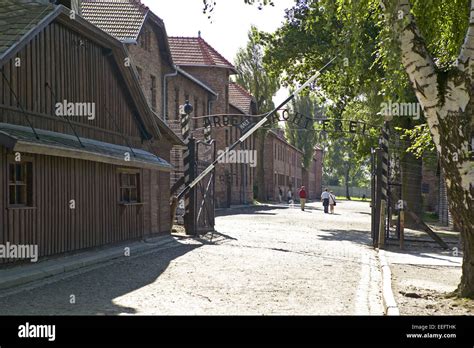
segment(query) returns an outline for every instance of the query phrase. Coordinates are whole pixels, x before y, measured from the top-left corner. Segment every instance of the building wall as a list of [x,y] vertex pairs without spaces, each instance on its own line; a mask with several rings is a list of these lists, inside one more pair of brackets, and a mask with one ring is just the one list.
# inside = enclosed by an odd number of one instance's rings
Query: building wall
[[303,158],[303,153],[299,150],[286,142],[283,137],[283,132],[278,136],[271,132],[266,135],[265,144],[265,156],[264,167],[267,199],[271,201],[278,201],[279,187],[281,187],[283,194],[283,199],[286,200],[288,191],[291,189],[294,196],[297,196],[299,188],[303,185],[306,187],[310,199],[315,200],[320,198],[321,193],[322,171],[322,151],[317,149],[309,169],[305,171],[301,165]]
[[[181,121],[181,117],[179,113],[179,106],[184,104],[187,99],[194,108],[191,118],[204,116],[209,114],[209,102],[213,96],[211,93],[188,78],[180,74],[167,78],[167,122],[173,131],[182,138]],[[184,175],[184,168],[183,159],[185,147],[181,146],[175,146],[172,151],[171,158],[171,162],[175,169],[171,175],[171,187]],[[190,129],[193,137],[198,140],[204,140],[203,119],[190,119]]]
[[[212,104],[212,114],[228,114],[230,109],[229,102],[229,70],[224,68],[208,67],[194,67],[182,66],[181,68],[185,70],[192,75],[202,81],[218,94],[218,98]],[[236,178],[232,180],[232,167],[228,164],[219,164],[216,169],[216,207],[227,207],[232,204],[232,194],[231,185],[234,180],[241,181],[238,172]],[[228,128],[212,128],[212,136],[216,141],[217,150],[223,150],[229,144],[237,139],[236,133]]]
[[[232,180],[232,192],[231,201],[232,205],[252,204],[253,200],[253,188],[255,180],[254,176],[256,167],[253,167],[249,164],[230,164],[230,172]],[[256,152],[255,141],[255,137],[251,136],[243,143],[236,148],[236,150],[243,150]],[[231,132],[233,132],[233,142],[237,140],[241,135],[240,130],[236,127],[229,126],[227,129]],[[241,114],[242,116],[239,122],[244,122],[245,116],[242,112],[231,105],[229,111],[232,114]],[[256,160],[258,160],[258,153],[256,156]]]
[[[13,58],[2,67],[14,93],[10,92],[10,86],[0,78],[0,122],[29,126],[23,112],[18,106],[18,101],[14,95],[18,96],[23,109],[28,113],[33,127],[72,135],[71,123],[80,136],[126,146],[125,135],[133,145],[141,147],[140,126],[136,112],[131,102],[132,98],[113,58],[104,55],[102,47],[88,40],[83,36],[58,23],[54,22],[41,32],[17,54],[22,63],[21,67],[16,67]],[[64,100],[68,102],[95,103],[95,118],[79,117],[69,117],[69,124],[67,118],[56,116],[56,103]],[[77,42],[84,41],[84,46],[78,47]],[[51,88],[45,87],[47,82]]]
[[[130,92],[113,57],[104,55],[104,49],[80,34],[58,23],[54,22],[42,31],[17,54],[23,66],[16,68],[11,60],[5,64],[5,75],[10,81],[14,94],[4,80],[0,78],[0,122],[28,126],[26,114],[35,128],[73,135],[72,126],[79,136],[122,145],[129,143],[134,147],[146,149],[169,161],[171,144],[163,138],[152,143],[143,142],[140,129],[144,130],[146,126],[139,118]],[[7,149],[0,147],[0,244],[7,241],[18,244],[39,244],[41,257],[138,238],[153,234],[170,233],[169,196],[169,173],[140,169],[140,175],[143,205],[124,206],[118,203],[118,166],[95,162],[50,156],[30,155],[34,165],[33,184],[34,203],[32,207],[8,207]],[[95,119],[89,120],[85,117],[74,117],[69,120],[55,115],[55,102],[64,100],[75,102],[94,102],[96,107]],[[77,207],[72,211],[67,204],[74,199]],[[24,112],[19,108],[14,93],[18,96]],[[46,83],[50,85],[54,93],[45,87]],[[22,158],[28,157],[28,153],[22,153]],[[81,40],[84,44],[78,45]]]
[[[22,153],[22,159],[33,162],[33,203],[31,207],[9,207],[8,202],[8,162],[10,153],[4,148],[0,146],[0,244],[29,244],[38,245],[40,257],[42,257],[84,249],[170,232],[168,196],[163,194],[169,187],[169,177],[166,173],[145,169],[140,170],[140,188],[142,205],[120,205],[119,175],[118,170],[127,168],[113,165],[83,160]],[[70,209],[70,200],[75,200],[75,209]]]
[[[139,73],[141,86],[149,104],[156,113],[161,117],[163,117],[163,105],[162,100],[163,82],[164,68],[162,62],[163,58],[159,48],[158,37],[150,23],[146,22],[138,39],[137,44],[131,45],[127,45],[133,63],[136,67]],[[149,37],[148,44],[144,45],[144,40],[142,39],[148,35]],[[152,75],[155,79],[155,84],[152,83]]]
[[307,190],[309,200],[319,200],[322,192],[322,150],[316,149],[312,160],[308,169],[306,170],[302,170],[303,179],[303,183]]

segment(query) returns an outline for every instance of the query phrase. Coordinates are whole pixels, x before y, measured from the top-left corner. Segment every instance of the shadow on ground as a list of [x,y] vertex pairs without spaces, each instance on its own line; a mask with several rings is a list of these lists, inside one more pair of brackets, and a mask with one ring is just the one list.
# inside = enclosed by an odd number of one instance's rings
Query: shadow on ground
[[352,230],[330,229],[332,230],[324,229],[320,230],[325,233],[317,237],[326,241],[350,241],[359,244],[372,245],[371,231],[359,230]]
[[[160,250],[135,257],[131,257],[120,261],[110,262],[99,268],[91,269],[83,273],[74,275],[69,274],[68,278],[15,294],[0,298],[0,315],[103,315],[136,314],[136,309],[119,305],[114,302],[115,299],[154,283],[168,267],[172,261],[205,244],[183,244],[173,239],[166,250]],[[75,304],[70,302],[74,296]]]
[[265,215],[277,215],[276,213],[272,213],[271,211],[283,209],[288,209],[288,206],[247,206],[249,207],[216,210],[216,216],[221,217],[235,215],[245,215],[249,214],[256,215],[260,214]]

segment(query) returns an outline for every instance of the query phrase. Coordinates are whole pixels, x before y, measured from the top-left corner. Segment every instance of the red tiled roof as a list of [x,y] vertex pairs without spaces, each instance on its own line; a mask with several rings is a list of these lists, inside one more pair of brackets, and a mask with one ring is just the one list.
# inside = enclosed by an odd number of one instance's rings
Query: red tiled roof
[[235,67],[211,46],[206,41],[200,37],[169,37],[169,42],[173,60],[177,66],[211,66],[227,68],[235,72]]
[[139,34],[149,9],[138,0],[82,0],[81,6],[82,16],[91,23],[100,28],[112,36],[122,41],[127,40],[136,40]]
[[246,114],[252,114],[251,104],[253,100],[254,102],[254,97],[244,88],[238,84],[234,82],[230,82],[229,87],[229,103],[233,106],[242,111]]

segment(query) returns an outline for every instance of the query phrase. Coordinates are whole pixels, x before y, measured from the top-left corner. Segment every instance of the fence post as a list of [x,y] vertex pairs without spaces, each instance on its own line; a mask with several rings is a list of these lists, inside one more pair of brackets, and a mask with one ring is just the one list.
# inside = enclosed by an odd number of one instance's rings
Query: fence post
[[[195,221],[196,209],[195,188],[192,188],[185,196],[185,209],[184,222],[186,233],[189,235],[196,235],[196,225]],[[186,158],[185,177],[185,182],[192,182],[196,177],[196,165],[195,140],[191,135],[188,141],[188,147],[185,158]]]
[[380,223],[379,228],[379,236],[378,245],[379,249],[383,249],[385,245],[385,219],[384,219],[386,211],[386,206],[387,202],[385,200],[381,200],[380,219],[379,218]]
[[404,249],[404,232],[405,218],[405,214],[404,210],[400,210],[399,214],[400,224],[399,228],[400,236],[400,249]]
[[376,207],[376,154],[376,150],[372,148],[371,151],[371,201],[370,205],[371,209],[371,231],[373,243],[373,246],[376,247],[378,243],[378,232],[377,228]]
[[375,197],[375,228],[374,226],[377,241],[376,243],[377,247],[380,243],[380,227],[383,221],[384,215],[381,214],[382,203],[383,199],[383,191],[382,182],[383,172],[382,168],[383,156],[383,152],[380,148],[376,148],[376,176],[375,180],[376,184]]

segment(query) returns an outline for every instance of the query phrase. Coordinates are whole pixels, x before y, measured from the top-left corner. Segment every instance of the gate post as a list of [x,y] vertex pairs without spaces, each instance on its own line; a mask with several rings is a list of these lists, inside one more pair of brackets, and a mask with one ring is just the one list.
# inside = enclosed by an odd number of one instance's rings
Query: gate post
[[376,149],[371,148],[371,204],[370,202],[371,209],[371,231],[373,243],[373,246],[376,247],[378,243],[377,215],[376,202],[376,181],[377,171],[376,173],[377,164],[376,166],[377,154]]
[[382,164],[383,160],[382,151],[379,147],[376,150],[376,175],[375,182],[376,180],[375,201],[375,227],[376,241],[375,245],[378,246],[380,243],[380,226],[382,223],[383,216],[381,215],[383,195],[383,190],[382,179],[383,175]]
[[[186,234],[191,235],[196,235],[196,205],[195,188],[191,188],[186,194],[184,199],[185,201],[185,208],[184,223]],[[185,166],[185,182],[190,183],[196,178],[197,167],[196,157],[196,153],[195,149],[196,143],[195,139],[190,135],[187,146],[188,146],[185,157],[187,160]]]

